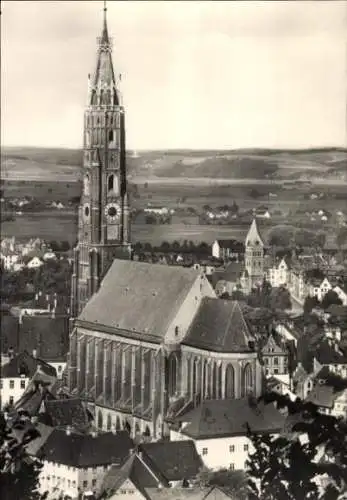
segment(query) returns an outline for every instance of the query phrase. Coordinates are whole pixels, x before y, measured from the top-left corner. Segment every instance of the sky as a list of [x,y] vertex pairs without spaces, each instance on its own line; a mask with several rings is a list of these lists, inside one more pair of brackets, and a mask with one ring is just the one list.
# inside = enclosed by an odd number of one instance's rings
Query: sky
[[[115,71],[122,74],[121,89],[126,110],[127,148],[132,149],[231,149],[252,147],[275,148],[303,148],[347,145],[347,1],[279,1],[273,2],[239,1],[112,1],[108,2],[108,27],[114,43],[113,56]],[[81,147],[83,135],[83,113],[87,95],[87,75],[93,72],[96,59],[96,38],[101,34],[103,1],[20,1],[6,0],[2,2],[1,58],[1,143],[6,146]]]

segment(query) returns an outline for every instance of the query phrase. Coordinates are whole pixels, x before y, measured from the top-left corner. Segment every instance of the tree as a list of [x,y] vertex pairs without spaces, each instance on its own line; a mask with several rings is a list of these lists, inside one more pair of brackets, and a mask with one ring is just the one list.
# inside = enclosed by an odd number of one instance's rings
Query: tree
[[[251,453],[247,465],[247,471],[250,478],[249,485],[251,491],[249,495],[250,500],[338,500],[342,494],[347,492],[347,421],[319,413],[315,405],[298,400],[293,402],[286,396],[272,393],[263,398],[265,404],[275,402],[278,408],[284,408],[288,411],[290,419],[294,422],[289,430],[278,437],[253,433],[248,425],[248,435],[252,442],[255,451]],[[319,490],[317,479],[325,474],[328,484],[322,494]]]
[[232,498],[236,498],[239,500],[246,500],[248,497],[248,480],[246,474],[241,470],[234,471],[226,469],[222,469],[215,471],[203,466],[196,478],[196,482],[200,487],[205,488],[211,486],[220,486],[230,494]]
[[270,246],[289,247],[293,244],[294,232],[295,230],[293,226],[276,226],[269,231],[268,240]]
[[342,305],[342,301],[334,290],[329,290],[324,296],[321,302],[321,306],[324,310],[328,309],[329,306],[334,304],[337,305]]
[[[32,458],[27,454],[26,449],[27,445],[33,440],[40,436],[40,435],[33,425],[27,426],[24,420],[17,419],[10,430],[2,413],[0,415],[0,491],[2,500],[37,500],[45,498],[45,495],[41,496],[38,490],[39,475],[42,465],[37,459]],[[24,431],[21,438],[16,438],[12,430]]]
[[314,308],[316,308],[319,304],[319,302],[316,296],[307,296],[304,301],[303,309],[305,315],[310,314]]
[[341,249],[341,247],[345,245],[347,242],[347,227],[345,226],[343,226],[338,232],[336,236],[336,242],[337,246]]
[[274,310],[281,309],[279,310],[284,310],[291,309],[292,307],[290,293],[284,286],[278,288],[271,291],[270,300],[270,308]]

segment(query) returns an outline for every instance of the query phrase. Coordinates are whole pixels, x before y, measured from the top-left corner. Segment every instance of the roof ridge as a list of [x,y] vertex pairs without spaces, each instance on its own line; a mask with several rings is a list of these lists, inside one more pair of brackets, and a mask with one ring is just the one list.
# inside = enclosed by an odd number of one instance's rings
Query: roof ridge
[[[227,323],[224,334],[223,339],[223,345],[224,345],[226,337],[229,331],[230,326],[232,321],[235,309],[235,305],[236,301],[233,301],[233,307]],[[223,301],[224,303],[226,302],[224,301]]]

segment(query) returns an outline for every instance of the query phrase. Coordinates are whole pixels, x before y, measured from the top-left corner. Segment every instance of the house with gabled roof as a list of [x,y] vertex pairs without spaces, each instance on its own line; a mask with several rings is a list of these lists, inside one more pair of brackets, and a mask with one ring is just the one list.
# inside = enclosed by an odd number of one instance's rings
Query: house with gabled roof
[[242,248],[242,244],[232,239],[216,239],[212,245],[212,257],[221,260],[226,260],[233,259],[238,261],[241,253]]
[[47,378],[52,384],[56,379],[56,370],[43,360],[35,356],[30,355],[26,350],[16,355],[11,355],[9,362],[2,366],[1,381],[1,408],[7,405],[14,406],[21,398],[35,378],[41,380]]
[[202,461],[198,454],[194,444],[190,439],[185,441],[169,441],[163,442],[142,444],[132,451],[128,459],[121,468],[114,466],[110,469],[104,479],[102,487],[102,491],[107,499],[124,498],[129,495],[136,495],[136,498],[148,500],[150,497],[147,492],[148,488],[155,489],[180,488],[183,486],[188,487],[196,477],[203,465]]
[[274,337],[271,333],[268,338],[261,351],[264,364],[265,374],[268,375],[280,375],[288,373],[288,352],[281,346],[275,341]]
[[130,451],[134,445],[126,431],[101,433],[81,433],[73,432],[69,429],[64,430],[54,429],[36,452],[36,456],[44,463],[39,476],[39,489],[41,493],[48,492],[48,499],[55,499],[61,495],[65,495],[72,499],[78,498],[79,494],[85,494],[90,492],[95,495],[99,494],[104,476],[113,465],[120,467],[128,457]]

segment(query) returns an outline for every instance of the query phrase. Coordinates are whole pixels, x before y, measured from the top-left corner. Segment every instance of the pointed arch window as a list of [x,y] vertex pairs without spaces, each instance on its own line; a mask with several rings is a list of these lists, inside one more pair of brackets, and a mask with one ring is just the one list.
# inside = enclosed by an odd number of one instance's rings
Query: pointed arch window
[[101,410],[99,410],[98,417],[98,422],[97,427],[100,429],[102,429],[103,425],[103,416]]
[[112,173],[110,176],[109,174],[108,181],[108,190],[109,192],[114,190],[114,176]]
[[109,431],[111,430],[112,422],[111,416],[109,413],[107,416],[107,430]]
[[228,399],[234,398],[235,394],[234,391],[234,370],[233,366],[230,364],[226,366],[225,379],[225,398]]
[[249,394],[253,391],[253,372],[252,367],[250,363],[248,363],[244,368],[243,373],[242,388],[243,396],[245,396]]
[[217,399],[222,399],[222,365],[220,364],[217,369],[217,380],[216,393]]

